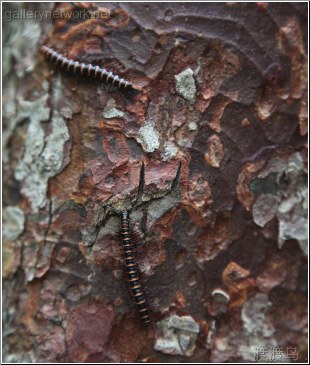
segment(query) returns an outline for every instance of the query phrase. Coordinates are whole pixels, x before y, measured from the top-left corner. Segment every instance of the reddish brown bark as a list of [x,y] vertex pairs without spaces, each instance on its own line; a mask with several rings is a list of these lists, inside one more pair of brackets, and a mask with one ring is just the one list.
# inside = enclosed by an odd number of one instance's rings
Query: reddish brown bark
[[[52,10],[68,10],[69,16],[41,22],[30,19],[4,20],[4,171],[3,309],[5,360],[9,362],[31,361],[40,362],[237,362],[285,359],[307,362],[307,262],[306,255],[307,233],[307,106],[307,5],[303,3],[189,3],[59,3]],[[136,238],[146,243],[137,255],[148,287],[158,305],[153,311],[154,326],[145,328],[134,308],[118,257],[120,218],[113,210],[108,213],[106,206],[132,210],[130,215]],[[54,68],[38,51],[41,43],[72,59],[105,67],[132,82],[137,91],[121,92],[94,80],[64,73]],[[47,11],[46,4],[5,5],[6,17],[13,11]],[[142,160],[145,165],[144,190],[141,185]],[[108,10],[110,18],[95,16]],[[137,196],[142,204],[134,206]],[[74,20],[73,11],[80,16]]]

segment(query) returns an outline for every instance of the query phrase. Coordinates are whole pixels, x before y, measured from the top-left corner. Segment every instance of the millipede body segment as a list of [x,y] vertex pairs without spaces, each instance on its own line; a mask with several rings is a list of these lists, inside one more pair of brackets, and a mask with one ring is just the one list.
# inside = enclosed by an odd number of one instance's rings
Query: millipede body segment
[[87,64],[72,60],[67,58],[61,54],[50,48],[44,45],[40,47],[41,52],[45,55],[46,59],[51,61],[58,67],[62,70],[69,72],[69,73],[78,74],[82,76],[97,79],[102,81],[105,83],[110,84],[117,87],[122,90],[126,90],[133,89],[133,85],[128,81],[110,72],[104,68],[101,68],[97,65]]
[[136,306],[143,321],[146,325],[150,325],[151,321],[148,308],[145,297],[142,287],[140,283],[139,275],[136,261],[134,257],[133,249],[133,245],[130,237],[129,228],[129,215],[128,211],[121,211],[121,231],[123,247],[124,248],[125,264],[131,292],[134,298]]

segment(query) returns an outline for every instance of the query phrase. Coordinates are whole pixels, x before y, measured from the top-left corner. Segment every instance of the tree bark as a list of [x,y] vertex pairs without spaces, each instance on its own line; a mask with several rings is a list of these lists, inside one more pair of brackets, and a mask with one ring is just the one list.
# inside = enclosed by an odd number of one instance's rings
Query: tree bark
[[[4,362],[184,362],[307,361],[307,55],[307,3],[67,3],[7,3],[3,5],[3,117],[3,199],[4,207],[3,234],[3,288]],[[148,281],[143,286],[152,318],[152,326],[144,326],[130,296],[125,274],[121,243],[121,210],[129,210],[133,241],[144,242],[135,255],[141,275]],[[103,67],[131,82],[135,90],[120,90],[97,80],[67,73],[47,61],[38,48],[43,44],[72,60]],[[53,11],[52,19],[47,19],[48,11]]]

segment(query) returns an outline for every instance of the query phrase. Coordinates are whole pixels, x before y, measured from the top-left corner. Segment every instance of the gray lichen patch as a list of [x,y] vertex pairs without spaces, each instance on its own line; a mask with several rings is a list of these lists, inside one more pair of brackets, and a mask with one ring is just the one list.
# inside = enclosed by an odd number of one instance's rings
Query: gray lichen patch
[[138,134],[137,141],[141,144],[144,151],[147,152],[154,152],[160,146],[159,135],[158,131],[155,128],[151,123],[146,123],[139,129]]
[[44,170],[52,176],[56,175],[56,173],[60,170],[63,160],[63,149],[65,142],[69,140],[69,132],[65,122],[63,118],[56,112],[52,119],[52,133],[48,136],[47,140],[46,145],[41,155],[41,159],[40,161],[42,165],[42,170]]
[[308,207],[308,199],[307,176],[304,167],[301,155],[297,152],[292,155],[289,160],[286,168],[279,181],[279,185],[281,200],[279,204],[277,214],[279,221],[279,244],[280,248],[284,244],[285,240],[292,239],[298,240],[303,250],[307,255],[308,251],[307,245],[308,235],[308,221],[307,217]]
[[286,240],[293,239],[298,240],[303,251],[307,254],[308,252],[307,244],[308,236],[308,222],[307,217],[308,205],[307,203],[308,199],[307,176],[304,167],[302,157],[298,151],[290,156],[288,162],[278,157],[270,160],[265,170],[259,175],[266,179],[271,175],[276,173],[276,183],[277,189],[274,194],[263,194],[259,195],[256,201],[253,205],[252,212],[255,223],[262,227],[277,215],[279,222],[279,229],[278,244],[281,249]]
[[34,159],[41,153],[44,146],[44,132],[41,126],[41,121],[46,121],[49,117],[49,108],[46,107],[46,102],[49,95],[44,95],[39,99],[33,102],[22,100],[19,101],[19,106],[20,106],[18,114],[17,119],[20,120],[30,119],[27,136],[25,142],[25,150],[23,160],[19,164],[16,169],[15,173],[15,177],[19,180],[23,180],[31,170],[31,165]]
[[15,100],[16,94],[15,84],[11,79],[10,82],[6,82],[6,86],[3,90],[3,98],[7,100],[7,102],[3,103],[3,119],[11,122],[6,124],[5,128],[3,128],[2,140],[3,144],[3,162],[6,163],[9,161],[8,143],[15,129],[18,122],[15,117],[16,111],[16,98]]
[[[264,358],[260,358],[261,354],[257,353],[257,348],[265,348],[267,349],[278,346],[277,341],[274,337],[275,328],[273,326],[268,315],[268,311],[272,304],[266,294],[258,293],[244,304],[242,309],[241,318],[243,322],[243,332],[237,337],[243,339],[241,345],[239,339],[238,343],[238,353],[244,360],[259,362],[263,360],[267,361],[272,361],[272,352],[266,353]],[[278,355],[278,362],[285,362],[285,353],[282,353],[280,348]]]
[[194,122],[190,122],[188,125],[188,129],[189,131],[193,131],[197,130],[197,124]]
[[[4,23],[3,30],[4,34],[3,39],[4,43],[3,52],[3,76],[4,78],[9,75],[13,64],[15,67],[15,74],[21,79],[24,75],[24,74],[32,71],[34,67],[34,62],[35,58],[34,55],[37,50],[38,42],[41,35],[42,28],[40,23],[35,19],[20,17],[18,19],[11,19],[5,16],[3,19]],[[9,14],[11,17],[22,9],[22,4],[12,2],[7,8],[6,15]]]
[[[9,160],[9,156],[7,148],[8,143],[18,125],[28,118],[31,113],[32,109],[42,114],[42,104],[44,107],[46,100],[46,95],[34,102],[30,102],[23,99],[17,96],[16,84],[11,77],[7,83],[6,81],[6,86],[4,89],[4,97],[7,101],[3,106],[3,115],[4,119],[8,121],[3,131],[3,161],[8,164]],[[48,89],[44,86],[46,82],[42,82],[43,89]]]
[[163,161],[168,161],[176,156],[178,150],[176,146],[171,142],[167,142],[165,145],[164,151],[163,152],[161,156],[162,156]]
[[274,333],[274,329],[272,325],[268,321],[267,316],[268,308],[272,305],[268,298],[266,294],[259,293],[245,303],[243,307],[241,316],[245,330],[251,335],[261,335],[265,337],[270,337]]
[[124,112],[114,107],[106,107],[103,112],[103,117],[107,119],[118,118],[123,118],[124,116]]
[[46,95],[41,98],[33,102],[23,101],[24,109],[24,118],[30,118],[27,136],[25,142],[25,150],[23,159],[19,163],[15,171],[16,180],[23,181],[22,192],[30,201],[32,209],[35,213],[40,208],[44,207],[46,203],[46,197],[47,183],[49,178],[56,175],[60,170],[63,160],[63,149],[65,142],[69,140],[69,133],[64,120],[59,114],[55,113],[51,121],[51,132],[45,141],[44,131],[40,123],[49,119],[49,109],[45,106],[48,95]]
[[186,99],[186,100],[193,101],[195,100],[196,90],[195,80],[193,76],[194,74],[193,70],[190,68],[188,68],[184,70],[184,71],[177,75],[175,75],[176,89],[177,93]]
[[5,353],[3,354],[3,358],[4,362],[11,363],[29,363],[33,362],[32,354],[29,350],[29,352],[24,352],[12,354],[10,353]]
[[154,349],[163,353],[172,355],[176,355],[191,356],[195,349],[195,343],[197,339],[199,332],[199,326],[197,322],[190,316],[183,316],[173,315],[157,323],[157,327],[160,333],[156,340]]
[[25,215],[23,211],[23,210],[18,207],[10,206],[9,206],[5,208],[4,212],[3,233],[3,238],[4,238],[8,240],[14,240],[18,238],[23,231],[24,229],[25,219]]
[[253,205],[252,209],[254,222],[261,227],[264,227],[267,222],[268,222],[276,215],[278,207],[278,198],[275,196],[271,194],[261,194]]

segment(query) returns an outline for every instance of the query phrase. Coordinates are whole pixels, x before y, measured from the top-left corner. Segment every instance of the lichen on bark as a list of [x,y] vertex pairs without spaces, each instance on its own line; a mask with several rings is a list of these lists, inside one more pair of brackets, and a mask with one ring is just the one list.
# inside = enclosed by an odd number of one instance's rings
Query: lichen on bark
[[[307,5],[299,2],[273,3],[90,3],[5,3],[3,25],[3,111],[4,129],[3,198],[4,202],[3,289],[4,360],[8,362],[244,362],[261,360],[259,349],[277,348],[280,361],[292,360],[289,349],[295,349],[300,362],[307,362],[307,169],[307,55]],[[137,250],[136,257],[154,303],[152,327],[144,327],[135,311],[123,273],[119,243],[120,218],[117,211],[129,209],[133,238],[144,245]],[[69,58],[110,70],[133,83],[135,92],[122,92],[101,82],[57,69],[40,54],[39,45],[43,43]],[[6,15],[21,11],[66,11],[68,16],[41,20],[31,18],[6,20]],[[268,353],[268,360],[274,361],[274,353]],[[73,9],[79,16],[73,20]]]

